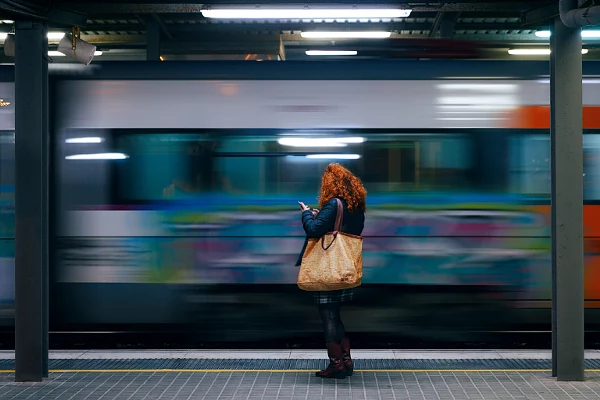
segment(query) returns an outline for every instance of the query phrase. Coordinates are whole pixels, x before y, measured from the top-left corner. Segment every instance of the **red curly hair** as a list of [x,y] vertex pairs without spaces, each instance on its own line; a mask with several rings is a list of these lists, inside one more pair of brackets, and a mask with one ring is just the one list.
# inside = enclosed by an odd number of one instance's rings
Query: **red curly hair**
[[360,210],[364,212],[366,209],[366,191],[360,179],[353,174],[347,169],[341,165],[336,163],[332,163],[327,166],[323,175],[319,195],[319,204],[321,208],[329,201],[334,198],[340,198],[346,200],[350,211]]

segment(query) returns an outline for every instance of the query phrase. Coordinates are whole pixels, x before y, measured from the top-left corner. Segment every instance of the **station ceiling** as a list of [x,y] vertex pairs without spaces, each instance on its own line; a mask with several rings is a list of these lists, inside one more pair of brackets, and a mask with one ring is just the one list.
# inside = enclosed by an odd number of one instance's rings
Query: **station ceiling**
[[[12,26],[11,21],[23,15],[36,16],[48,20],[50,32],[70,32],[71,25],[80,25],[82,39],[94,44],[102,53],[102,59],[123,60],[146,59],[146,50],[149,37],[147,33],[150,24],[160,30],[160,52],[162,60],[177,59],[228,59],[269,60],[320,59],[306,55],[306,50],[351,50],[357,53],[353,58],[470,58],[499,59],[516,58],[508,53],[508,49],[531,48],[549,48],[548,37],[539,37],[538,31],[547,31],[550,23],[558,14],[558,1],[536,0],[526,1],[478,0],[445,2],[405,1],[387,2],[366,0],[349,3],[338,0],[327,1],[331,7],[401,7],[412,10],[409,17],[367,21],[281,20],[230,20],[204,18],[202,9],[225,7],[235,4],[255,8],[256,3],[249,0],[214,0],[210,3],[175,1],[96,0],[90,1],[72,0],[6,1],[0,0],[0,32],[9,32]],[[301,33],[314,31],[386,31],[392,33],[388,39],[312,39],[303,37]],[[310,8],[324,1],[307,0],[301,3],[281,0],[260,2],[262,7],[291,6]],[[589,51],[583,59],[600,59],[600,38],[584,40],[584,47]],[[545,56],[520,56],[519,59],[539,59]],[[55,46],[58,40],[51,40],[51,46]]]

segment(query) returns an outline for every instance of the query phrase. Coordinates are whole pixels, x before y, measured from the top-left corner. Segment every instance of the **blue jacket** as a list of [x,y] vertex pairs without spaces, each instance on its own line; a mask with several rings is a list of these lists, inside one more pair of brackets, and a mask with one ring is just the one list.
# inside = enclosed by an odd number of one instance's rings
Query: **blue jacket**
[[[323,236],[328,232],[332,232],[334,228],[337,211],[337,203],[335,198],[327,202],[315,218],[310,210],[302,212],[302,224],[307,237],[297,260],[296,266],[300,266],[308,242],[308,238],[319,238]],[[363,211],[350,212],[345,200],[340,198],[343,205],[344,211],[341,231],[350,234],[360,236],[364,228],[365,215]]]

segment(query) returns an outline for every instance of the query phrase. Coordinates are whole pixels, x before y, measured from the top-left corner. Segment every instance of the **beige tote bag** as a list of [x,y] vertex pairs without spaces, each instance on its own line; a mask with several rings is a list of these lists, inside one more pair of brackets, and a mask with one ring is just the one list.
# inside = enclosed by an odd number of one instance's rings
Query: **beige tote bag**
[[302,260],[298,278],[298,285],[300,289],[307,291],[329,291],[353,288],[361,285],[362,275],[362,249],[363,237],[340,232],[343,222],[343,206],[340,200],[336,199],[338,205],[335,224],[333,232],[328,232],[321,239],[309,238]]

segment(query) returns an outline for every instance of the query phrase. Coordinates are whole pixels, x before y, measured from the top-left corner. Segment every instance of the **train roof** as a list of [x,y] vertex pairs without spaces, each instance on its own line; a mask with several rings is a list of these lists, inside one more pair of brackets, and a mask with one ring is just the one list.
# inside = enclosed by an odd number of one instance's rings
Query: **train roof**
[[[421,60],[402,60],[362,61],[330,61],[326,62],[304,61],[264,62],[229,61],[204,61],[160,62],[137,61],[99,62],[87,66],[75,64],[50,64],[49,69],[50,74],[54,79],[111,80],[298,80],[432,80],[449,79],[498,80],[533,80],[549,77],[549,61]],[[600,61],[584,61],[583,66],[583,77],[600,77]],[[0,69],[0,80],[5,82],[14,80],[14,65],[2,65]]]

